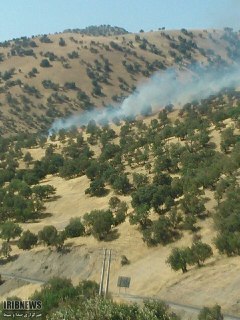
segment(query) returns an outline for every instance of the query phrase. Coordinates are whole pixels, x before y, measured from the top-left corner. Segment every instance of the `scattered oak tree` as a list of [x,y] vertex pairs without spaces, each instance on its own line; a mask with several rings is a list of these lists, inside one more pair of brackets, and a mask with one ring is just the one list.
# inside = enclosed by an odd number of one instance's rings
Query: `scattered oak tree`
[[38,232],[38,236],[39,240],[44,242],[47,246],[51,246],[55,245],[57,238],[58,233],[56,228],[54,226],[50,225],[49,226],[45,226],[42,230]]
[[170,265],[172,269],[176,271],[180,269],[182,269],[183,273],[187,272],[187,265],[192,265],[197,264],[200,268],[206,259],[210,258],[213,254],[211,246],[200,241],[197,241],[192,244],[191,249],[190,247],[180,248],[174,248],[171,253],[166,262]]
[[8,242],[11,240],[9,239],[14,239],[19,236],[20,236],[22,232],[22,228],[17,224],[11,221],[6,221],[0,228],[1,230],[0,237]]
[[187,264],[189,263],[190,259],[190,249],[188,248],[174,248],[171,253],[166,262],[170,265],[173,270],[177,271],[181,269],[183,273],[186,273],[187,271]]
[[109,210],[94,210],[89,213],[86,213],[83,218],[84,220],[84,224],[85,226],[92,235],[100,241],[105,239],[109,233],[111,229],[114,224],[114,220],[112,212]]
[[224,317],[221,311],[221,307],[218,305],[213,306],[215,307],[205,307],[203,308],[198,316],[198,320],[223,320],[224,318]]
[[20,249],[27,250],[31,249],[33,246],[37,244],[38,239],[37,235],[34,234],[28,230],[23,232],[18,242],[18,246]]
[[67,237],[71,238],[83,236],[85,231],[84,225],[82,223],[80,218],[71,218],[69,223],[65,228],[65,232]]
[[0,251],[1,255],[2,255],[6,258],[9,258],[10,257],[10,253],[12,250],[11,245],[7,242],[4,241],[2,244],[2,246]]
[[198,265],[198,267],[201,267],[205,261],[206,259],[210,258],[213,254],[213,252],[211,246],[205,243],[200,242],[202,241],[198,241],[194,243],[193,243],[191,247],[191,255],[192,263]]

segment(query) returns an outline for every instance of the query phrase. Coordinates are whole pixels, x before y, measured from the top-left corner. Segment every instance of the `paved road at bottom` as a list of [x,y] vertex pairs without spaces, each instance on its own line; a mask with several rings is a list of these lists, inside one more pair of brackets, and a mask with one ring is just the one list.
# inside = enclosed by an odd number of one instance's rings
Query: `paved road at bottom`
[[20,276],[16,276],[18,275],[11,274],[0,272],[0,274],[2,277],[3,278],[13,279],[26,281],[27,282],[41,284],[43,284],[47,281],[36,279]]
[[[153,296],[155,297],[148,296],[148,297],[144,296],[125,294],[127,293],[123,294],[111,294],[114,296],[119,297],[125,300],[135,302],[142,302],[142,301],[147,299],[160,300],[165,302],[166,304],[175,309],[184,311],[187,313],[195,314],[199,314],[202,308],[198,306],[194,306],[171,301],[164,300],[158,297]],[[20,280],[32,283],[43,284],[47,281],[37,279],[10,274],[1,272],[0,275],[1,273],[2,278],[6,278]],[[240,317],[232,315],[226,314],[224,314],[224,320],[240,320]]]
[[[148,297],[135,295],[125,294],[113,294],[113,296],[119,297],[125,300],[131,301],[134,302],[140,302],[147,299],[160,300],[164,302],[171,307],[180,311],[184,311],[187,313],[196,314],[197,316],[202,309],[202,307],[189,305],[171,301],[164,300],[158,297]],[[224,314],[224,320],[240,320],[240,317],[234,316],[235,315]]]

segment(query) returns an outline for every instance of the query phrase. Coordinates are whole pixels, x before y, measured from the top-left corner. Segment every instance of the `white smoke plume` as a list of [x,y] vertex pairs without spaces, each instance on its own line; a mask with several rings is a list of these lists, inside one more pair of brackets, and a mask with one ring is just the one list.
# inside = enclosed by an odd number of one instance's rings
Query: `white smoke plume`
[[56,132],[62,129],[68,129],[74,126],[80,126],[88,124],[89,121],[93,119],[97,122],[105,121],[110,121],[115,117],[122,119],[129,116],[136,116],[147,110],[151,107],[153,114],[170,103],[174,105],[183,105],[188,102],[195,100],[199,101],[219,92],[223,89],[229,87],[235,87],[240,86],[240,67],[236,65],[230,68],[216,71],[206,68],[196,67],[192,68],[193,72],[185,71],[181,71],[171,68],[163,72],[154,74],[147,83],[139,85],[134,93],[125,99],[122,104],[117,107],[101,109],[95,109],[89,112],[85,112],[62,119],[55,120],[49,132]]

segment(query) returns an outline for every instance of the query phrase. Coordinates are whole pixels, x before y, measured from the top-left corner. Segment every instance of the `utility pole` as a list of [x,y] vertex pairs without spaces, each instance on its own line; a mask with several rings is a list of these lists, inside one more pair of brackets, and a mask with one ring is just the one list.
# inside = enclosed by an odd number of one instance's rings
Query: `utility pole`
[[102,266],[101,277],[99,291],[99,296],[101,296],[103,291],[104,276],[105,270],[106,255],[107,249],[103,249],[103,262]]
[[107,272],[105,287],[104,297],[106,298],[107,296],[109,284],[110,272],[111,256],[111,248],[109,251],[108,261]]

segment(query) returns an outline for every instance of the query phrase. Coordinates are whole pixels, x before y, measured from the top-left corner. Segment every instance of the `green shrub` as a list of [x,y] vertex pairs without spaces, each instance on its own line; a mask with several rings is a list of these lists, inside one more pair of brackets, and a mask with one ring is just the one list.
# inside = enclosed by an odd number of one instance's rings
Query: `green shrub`
[[223,320],[224,318],[222,313],[221,312],[221,307],[218,305],[213,306],[215,307],[204,307],[201,311],[198,317],[198,320]]
[[23,232],[18,242],[18,246],[20,249],[27,250],[31,249],[33,246],[37,244],[38,239],[37,235],[36,235],[32,233],[28,230]]
[[7,221],[1,225],[0,228],[1,234],[0,232],[0,237],[3,239],[7,240],[8,243],[11,240],[9,239],[14,239],[19,236],[20,236],[22,232],[22,228],[17,224],[11,221]]
[[82,223],[80,218],[71,218],[69,223],[65,228],[65,230],[66,236],[70,238],[79,237],[83,235],[85,231],[85,229]]
[[61,37],[59,40],[59,46],[66,46],[66,44],[65,40]]
[[41,64],[40,62],[40,66],[44,68],[48,68],[51,67],[51,64],[50,64],[48,59],[42,59]]
[[47,246],[55,245],[56,241],[57,241],[57,237],[58,233],[56,228],[54,226],[50,225],[49,226],[45,226],[42,230],[38,232],[38,237],[40,241],[42,241],[47,244]]
[[114,220],[112,212],[109,210],[94,210],[89,213],[86,213],[83,218],[84,218],[84,224],[91,234],[99,240],[103,240],[106,238],[114,224]]
[[124,255],[122,255],[121,258],[121,266],[128,265],[130,264],[130,262],[126,256]]

